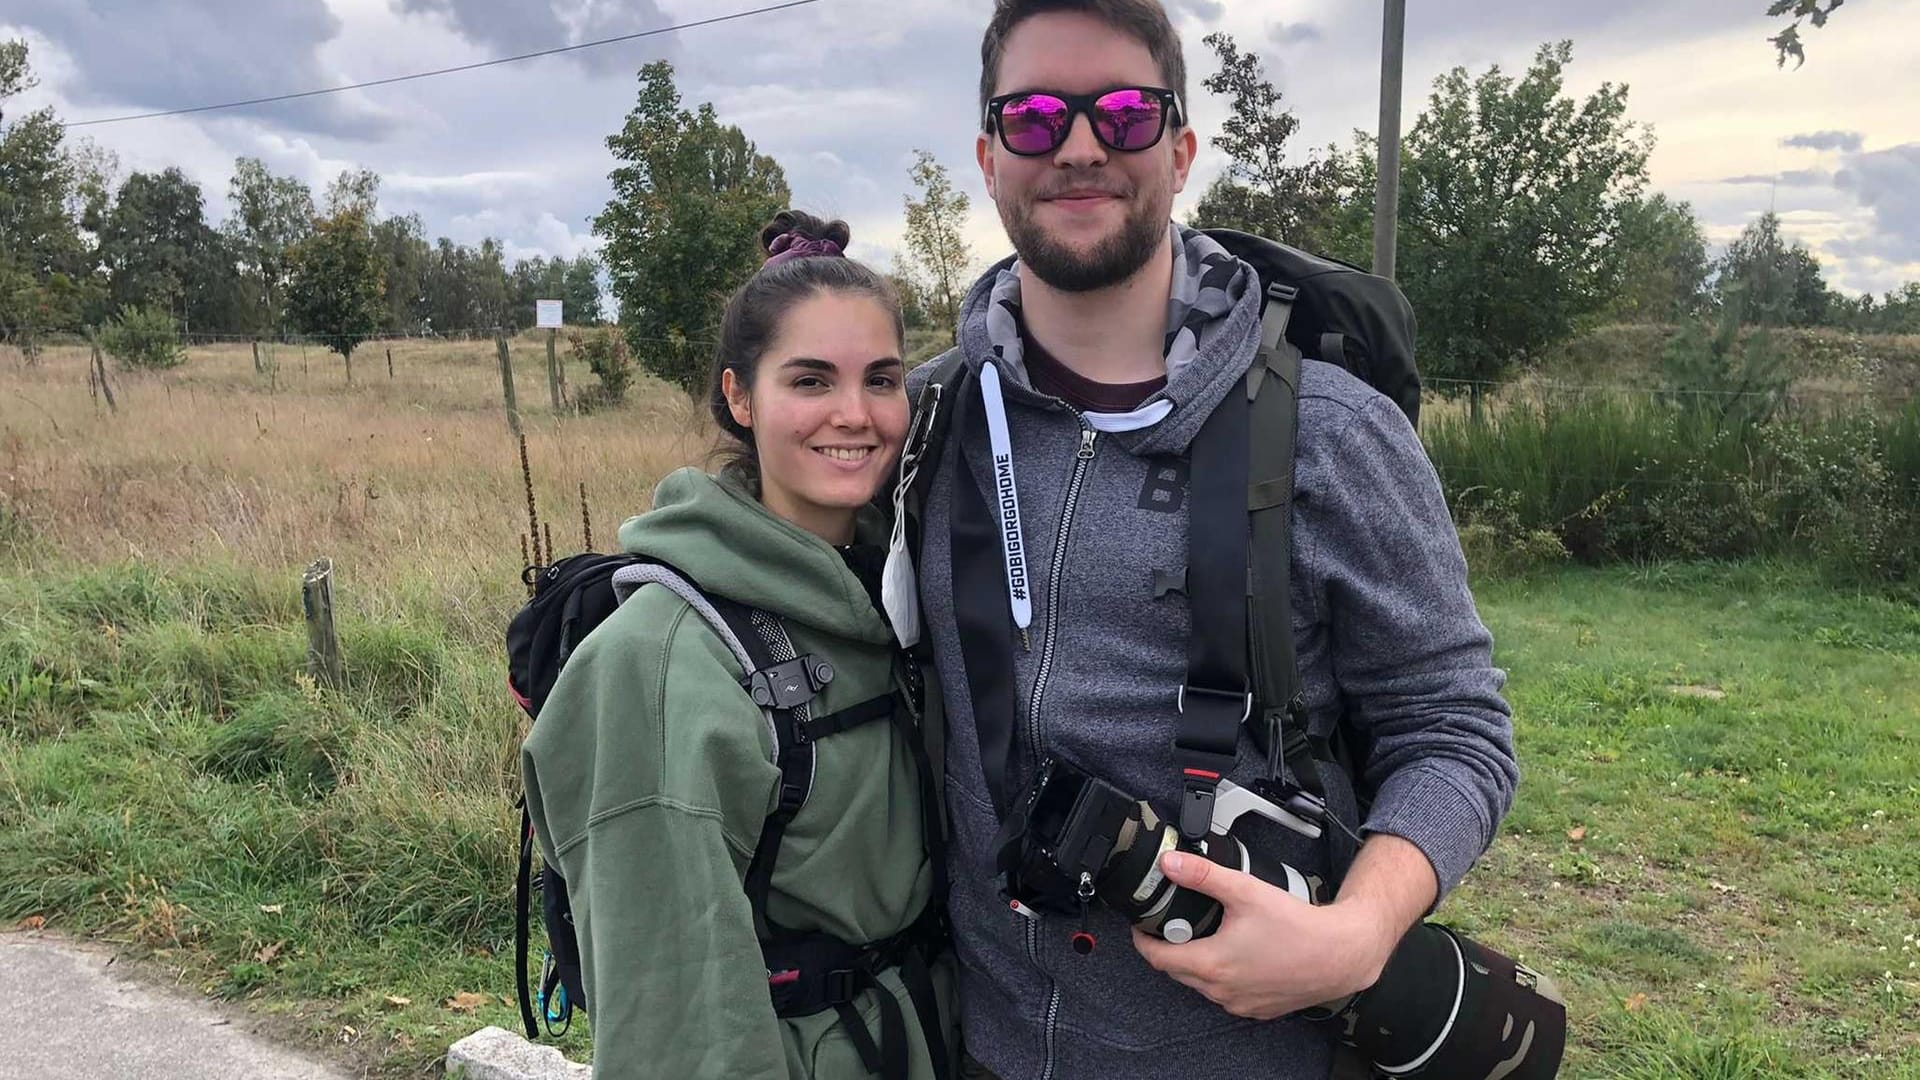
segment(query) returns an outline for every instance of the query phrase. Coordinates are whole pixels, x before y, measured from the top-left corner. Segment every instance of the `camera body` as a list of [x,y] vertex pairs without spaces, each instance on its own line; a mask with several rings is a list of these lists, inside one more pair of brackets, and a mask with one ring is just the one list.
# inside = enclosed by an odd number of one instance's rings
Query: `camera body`
[[[1286,864],[1258,858],[1231,830],[1248,813],[1263,817],[1315,839],[1322,834],[1311,803],[1264,783],[1251,788],[1219,780],[1206,835],[1185,845],[1179,829],[1150,805],[1059,758],[1045,759],[1003,823],[996,842],[1005,895],[1014,911],[1032,920],[1048,914],[1084,917],[1096,900],[1127,917],[1137,927],[1178,945],[1217,931],[1224,909],[1209,896],[1171,884],[1159,867],[1161,854],[1180,848],[1276,885],[1306,903],[1326,903],[1324,884]],[[1441,925],[1422,922],[1403,938],[1376,985],[1343,1001],[1326,1003],[1302,1014],[1342,1025],[1342,1037],[1383,1076],[1550,1080],[1557,1074],[1565,1042],[1565,1002],[1550,979]],[[1071,936],[1075,952],[1090,953],[1095,942],[1084,930]]]

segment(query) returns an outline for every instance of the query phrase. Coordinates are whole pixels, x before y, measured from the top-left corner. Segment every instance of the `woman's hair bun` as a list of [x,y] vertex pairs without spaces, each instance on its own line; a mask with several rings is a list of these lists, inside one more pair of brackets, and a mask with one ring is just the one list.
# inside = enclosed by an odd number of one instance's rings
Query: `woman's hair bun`
[[788,209],[780,212],[760,230],[759,239],[763,251],[769,253],[778,238],[789,233],[798,234],[798,238],[831,241],[844,250],[850,242],[850,229],[846,222],[840,220],[826,221],[803,211]]

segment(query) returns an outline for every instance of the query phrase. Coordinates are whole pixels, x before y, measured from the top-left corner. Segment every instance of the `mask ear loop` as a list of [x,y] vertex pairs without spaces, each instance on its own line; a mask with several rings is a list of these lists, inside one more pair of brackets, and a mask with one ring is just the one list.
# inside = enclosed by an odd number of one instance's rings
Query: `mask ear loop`
[[905,535],[905,502],[907,494],[917,480],[925,439],[931,431],[933,417],[939,406],[943,387],[936,383],[928,387],[916,412],[902,447],[898,478],[892,494],[893,521],[881,585],[882,607],[900,645],[907,649],[917,644],[922,636],[916,578]]

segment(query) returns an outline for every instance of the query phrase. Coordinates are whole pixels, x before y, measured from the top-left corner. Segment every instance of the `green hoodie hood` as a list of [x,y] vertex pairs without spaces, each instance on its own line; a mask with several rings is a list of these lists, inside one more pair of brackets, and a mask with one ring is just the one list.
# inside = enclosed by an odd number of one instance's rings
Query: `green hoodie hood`
[[[730,475],[717,477],[691,467],[676,471],[657,483],[652,510],[627,520],[618,532],[623,551],[660,560],[685,574],[703,590],[839,637],[872,644],[890,644],[892,636],[863,586],[833,546],[770,511]],[[863,541],[884,535],[876,513],[866,508],[855,530]]]

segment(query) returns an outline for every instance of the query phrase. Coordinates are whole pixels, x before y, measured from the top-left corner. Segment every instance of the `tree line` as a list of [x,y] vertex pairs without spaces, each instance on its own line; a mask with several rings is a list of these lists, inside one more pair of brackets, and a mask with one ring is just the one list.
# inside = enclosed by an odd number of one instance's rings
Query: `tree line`
[[[1648,190],[1647,164],[1655,138],[1627,115],[1628,87],[1607,83],[1582,100],[1564,91],[1572,43],[1542,45],[1523,75],[1493,67],[1477,76],[1459,67],[1436,79],[1426,106],[1403,138],[1397,276],[1420,320],[1422,367],[1443,390],[1452,383],[1477,387],[1536,360],[1583,328],[1606,322],[1680,323],[1724,319],[1767,326],[1835,326],[1870,332],[1920,333],[1920,282],[1876,296],[1846,297],[1826,284],[1817,257],[1782,233],[1779,217],[1770,212],[1758,216],[1718,258],[1710,258],[1704,232],[1690,205]],[[1204,39],[1220,66],[1202,85],[1229,101],[1231,114],[1213,142],[1230,164],[1202,195],[1192,216],[1195,224],[1237,228],[1279,238],[1362,266],[1370,261],[1377,153],[1374,135],[1355,131],[1351,144],[1296,157],[1288,144],[1299,126],[1255,53],[1243,51],[1230,35],[1217,33]]]
[[500,241],[489,238],[474,247],[428,237],[418,215],[378,216],[379,176],[364,170],[348,170],[318,197],[297,177],[275,175],[257,158],[236,159],[227,190],[229,213],[223,222],[209,220],[203,189],[176,167],[118,177],[114,157],[89,142],[70,143],[51,108],[11,116],[8,103],[34,84],[24,41],[0,41],[0,334],[30,350],[45,336],[108,326],[132,311],[161,316],[187,337],[237,335],[271,337],[295,333],[343,338],[378,334],[417,335],[532,325],[535,298],[563,299],[570,322],[591,323],[601,320],[600,265],[594,257],[507,260]]
[[[226,222],[208,223],[200,190],[175,168],[114,181],[112,159],[86,143],[70,147],[48,109],[9,121],[5,101],[32,84],[23,43],[0,44],[0,333],[29,343],[38,332],[98,325],[135,306],[158,309],[189,333],[310,333],[341,347],[376,333],[433,333],[530,323],[534,297],[564,298],[570,322],[598,316],[601,266],[619,310],[625,346],[643,369],[697,389],[721,298],[759,264],[755,228],[791,201],[783,168],[707,104],[687,106],[665,61],[641,69],[636,104],[609,139],[612,197],[593,222],[601,258],[506,261],[499,243],[428,242],[418,216],[377,216],[379,177],[357,169],[341,174],[317,201],[306,185],[244,157],[234,164]],[[1716,258],[1690,205],[1648,190],[1653,134],[1627,116],[1628,88],[1608,82],[1582,100],[1564,90],[1571,43],[1542,45],[1524,72],[1452,70],[1439,78],[1403,141],[1398,276],[1420,319],[1422,365],[1437,387],[1485,385],[1597,323],[1722,321],[1920,334],[1920,282],[1880,296],[1847,297],[1826,284],[1818,259],[1783,233],[1777,216],[1763,214]],[[1372,134],[1301,155],[1290,145],[1299,124],[1257,57],[1223,33],[1205,39],[1219,66],[1202,84],[1230,106],[1215,144],[1229,162],[1190,215],[1194,225],[1239,227],[1364,266],[1370,256],[1376,152]],[[969,202],[932,155],[917,150],[907,171],[914,193],[904,198],[905,243],[892,268],[910,327],[949,339],[976,263],[962,238]]]

